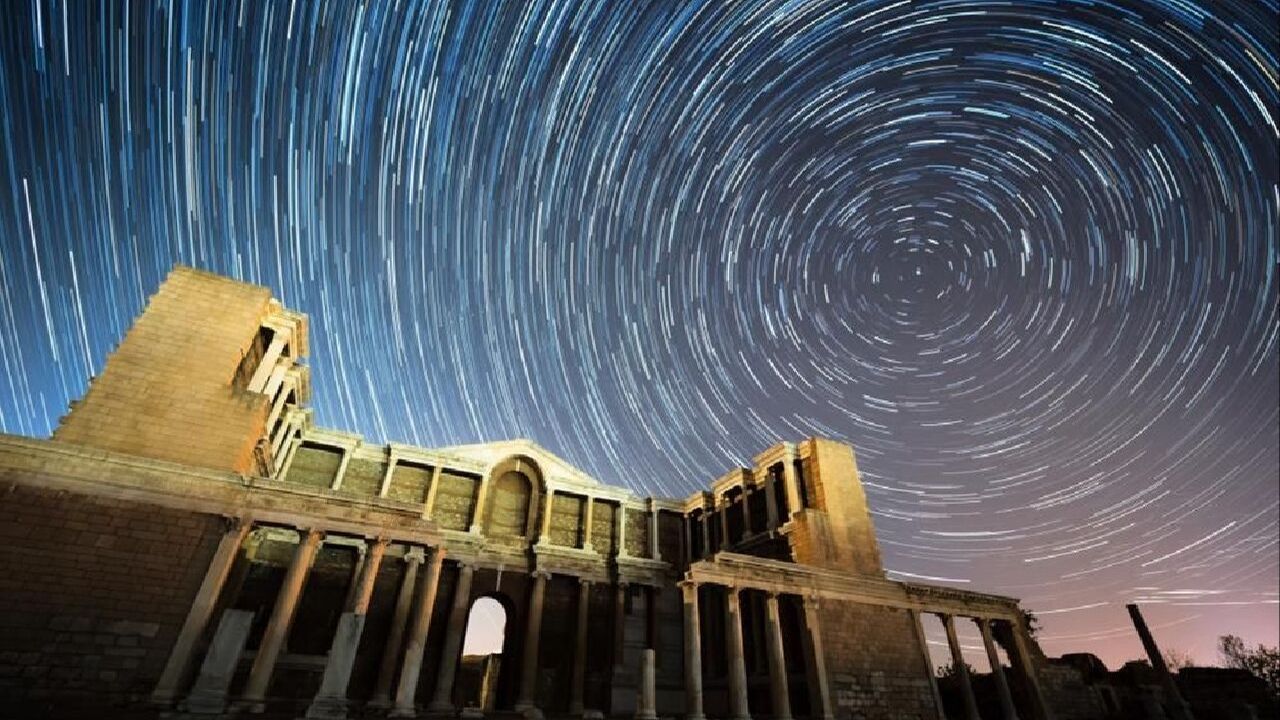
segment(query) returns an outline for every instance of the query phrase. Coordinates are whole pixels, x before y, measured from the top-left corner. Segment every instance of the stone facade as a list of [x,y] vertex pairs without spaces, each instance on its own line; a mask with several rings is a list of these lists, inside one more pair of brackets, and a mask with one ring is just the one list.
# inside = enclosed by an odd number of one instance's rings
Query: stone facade
[[[372,443],[350,433],[315,427],[308,406],[307,319],[272,300],[267,290],[185,268],[175,270],[50,441],[0,435],[0,704],[16,717],[157,716],[403,717],[508,713],[702,718],[941,719],[944,713],[919,624],[922,612],[978,622],[998,670],[997,644],[1003,646],[1012,666],[995,673],[996,712],[1007,720],[1051,717],[1040,684],[1045,660],[1027,633],[1016,599],[887,580],[852,448],[823,438],[776,445],[687,498],[647,498],[597,481],[527,439],[440,448]],[[470,610],[480,597],[495,599],[506,615],[501,651],[494,657],[461,659]],[[967,675],[962,684],[966,720],[978,718]]]

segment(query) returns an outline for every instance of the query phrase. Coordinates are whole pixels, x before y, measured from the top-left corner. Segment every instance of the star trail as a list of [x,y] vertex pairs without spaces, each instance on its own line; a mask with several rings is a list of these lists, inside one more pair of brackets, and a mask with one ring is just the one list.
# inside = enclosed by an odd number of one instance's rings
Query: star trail
[[607,483],[682,497],[778,441],[823,434],[855,445],[890,575],[1015,595],[1042,617],[1047,652],[1094,651],[1112,665],[1141,654],[1122,604],[1141,602],[1160,642],[1211,661],[1217,634],[1277,643],[1280,383],[1277,379],[1278,6],[1275,0],[1029,1],[356,3],[352,2],[91,3],[10,2],[0,20],[0,430],[47,437],[175,262],[269,285],[287,305],[310,314],[317,423],[425,447],[528,436]]

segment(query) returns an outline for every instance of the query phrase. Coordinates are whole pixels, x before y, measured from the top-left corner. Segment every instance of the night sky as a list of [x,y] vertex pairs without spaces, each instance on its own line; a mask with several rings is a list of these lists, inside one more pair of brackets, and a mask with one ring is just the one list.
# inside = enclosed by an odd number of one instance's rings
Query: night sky
[[[1161,643],[1211,662],[1217,634],[1277,643],[1280,402],[1277,345],[1277,64],[1280,9],[1274,0],[833,2],[398,2],[48,3],[10,1],[0,21],[0,430],[46,437],[175,262],[262,283],[312,320],[313,403],[319,424],[426,447],[528,436],[598,478],[642,492],[683,497],[776,442],[824,434],[855,446],[891,577],[1011,594],[1040,615],[1047,652],[1094,651],[1112,666],[1142,654],[1122,604],[1138,600]],[[967,623],[965,646],[981,647]]]

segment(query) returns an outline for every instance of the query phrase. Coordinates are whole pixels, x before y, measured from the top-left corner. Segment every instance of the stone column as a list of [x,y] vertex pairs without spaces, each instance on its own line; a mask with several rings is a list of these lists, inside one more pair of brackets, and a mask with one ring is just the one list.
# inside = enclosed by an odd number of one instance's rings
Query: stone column
[[364,574],[363,571],[366,561],[368,553],[368,549],[364,544],[354,547],[356,557],[350,578],[347,592],[342,604],[342,608],[345,613],[351,609],[360,590],[361,580]]
[[577,607],[577,618],[573,664],[573,674],[571,680],[571,697],[569,707],[570,715],[582,715],[585,709],[584,701],[585,685],[585,671],[587,647],[587,629],[589,617],[589,608],[591,581],[580,577]]
[[698,601],[698,584],[687,581],[679,582],[683,595],[685,695],[685,720],[704,720],[701,660],[701,646],[700,619]]
[[718,503],[719,507],[717,511],[721,532],[721,540],[720,547],[723,549],[730,547],[732,543],[728,518],[730,504],[727,499],[722,497]]
[[[783,475],[784,485],[788,502],[789,514],[792,515],[803,510],[802,494],[800,488],[800,481],[795,470],[796,450],[789,442],[786,446],[786,452],[783,463]],[[784,523],[789,521],[791,517],[781,518]]]
[[252,666],[242,697],[245,709],[253,713],[260,713],[264,708],[265,695],[277,660],[293,618],[305,581],[324,534],[317,529],[308,529],[301,539],[285,576]]
[[151,696],[153,702],[167,705],[176,699],[180,685],[188,670],[195,645],[207,626],[213,609],[241,546],[252,524],[248,519],[230,518],[212,558],[190,609],[171,651],[166,664]]
[[522,667],[518,697],[513,709],[521,711],[535,707],[537,686],[540,634],[545,593],[549,573],[536,570],[533,574],[533,585],[530,595],[522,660]]
[[404,655],[393,707],[390,714],[393,718],[414,716],[416,694],[421,667],[445,554],[444,547],[436,547],[431,549],[431,556],[426,575],[418,589],[414,613],[409,626],[409,635],[404,648]]
[[692,543],[693,539],[692,530],[692,521],[689,515],[682,512],[683,540],[683,561],[684,565],[688,565],[693,562]]
[[545,498],[545,506],[543,510],[542,520],[537,542],[539,544],[550,544],[550,536],[553,502],[555,491],[548,488]]
[[481,479],[477,494],[477,498],[469,530],[472,534],[479,534],[481,531],[481,525],[491,479],[487,473]]
[[425,497],[421,517],[424,519],[432,518],[434,507],[438,493],[441,480],[442,470],[442,466],[436,465],[432,471]]
[[390,694],[403,644],[403,637],[413,596],[419,566],[425,558],[421,548],[413,547],[405,555],[406,568],[397,599],[388,636],[385,643],[373,694],[368,706],[376,708],[385,708],[390,706],[391,699]]
[[944,707],[939,690],[932,660],[928,651],[927,642],[920,616],[919,611],[913,608],[908,610],[914,627],[917,644],[920,651],[924,669],[924,674],[928,678],[936,712],[936,719],[941,720],[946,720]]
[[273,338],[248,385],[248,391],[260,394],[264,389],[272,371],[276,365],[291,334],[288,330],[273,329]]
[[773,473],[766,468],[763,489],[765,494],[768,530],[775,531],[779,526],[779,515],[776,494],[776,481]]
[[650,559],[659,560],[660,556],[659,531],[659,510],[655,501],[651,497],[650,502],[650,514],[649,551]]
[[711,525],[713,518],[713,510],[706,503],[704,498],[703,510],[701,517],[701,533],[703,548],[702,553],[702,557],[709,557],[713,554]]
[[586,496],[583,517],[582,549],[589,552],[593,551],[592,534],[594,500],[590,496]]
[[769,657],[770,688],[773,699],[773,720],[792,720],[786,665],[783,646],[778,600],[777,593],[767,593],[766,606],[766,641]]
[[335,491],[340,489],[351,458],[354,451],[354,446],[343,446],[342,451],[343,455],[338,468],[331,483],[330,489]]
[[465,630],[468,623],[468,610],[470,603],[470,593],[474,572],[474,566],[468,563],[459,565],[459,576],[446,628],[446,633],[432,699],[428,707],[429,711],[435,713],[452,713],[454,709],[452,702],[452,694],[455,676]]
[[748,697],[748,691],[743,642],[740,598],[738,589],[734,587],[725,587],[726,597],[726,632],[729,690],[730,720],[750,720]]
[[742,488],[741,498],[743,521],[743,540],[752,537],[755,533],[752,521],[750,507],[750,497],[754,492],[745,479]]
[[1136,604],[1131,603],[1126,606],[1150,662],[1161,682],[1166,698],[1166,705],[1169,709],[1173,720],[1192,720],[1191,710],[1183,698],[1176,683],[1165,662],[1161,653]]
[[940,612],[939,616],[943,622],[952,658],[952,668],[960,684],[965,716],[966,720],[981,720],[968,671],[956,633],[953,616]]
[[826,668],[817,597],[804,597],[804,607],[806,631],[803,639],[808,655],[806,664],[812,667],[811,690],[810,694],[814,701],[814,710],[810,713],[814,720],[833,720],[834,717]]
[[1010,622],[1008,627],[1011,640],[1011,644],[1005,646],[1010,655],[1011,662],[1019,668],[1020,674],[1025,683],[1031,699],[1032,711],[1035,720],[1049,720],[1052,716],[1040,686],[1038,674],[1033,660],[1029,652],[1026,639],[1027,633],[1020,622]]
[[617,557],[625,557],[629,555],[626,545],[626,511],[625,504],[621,501],[619,501],[615,519],[617,546],[614,551]]
[[656,651],[652,648],[645,648],[642,652],[642,657],[640,677],[640,684],[637,701],[637,708],[634,716],[635,720],[657,720],[656,707]]
[[615,602],[613,624],[614,637],[613,642],[613,663],[615,667],[623,665],[624,645],[625,639],[624,635],[625,623],[625,605],[629,584],[623,580],[615,585]]
[[328,654],[320,688],[317,694],[307,711],[306,717],[339,720],[346,717],[347,705],[346,693],[361,637],[370,599],[387,543],[386,539],[378,539],[370,547],[366,556],[361,547],[361,573],[353,586],[355,590],[346,606],[347,610],[342,615]]
[[991,632],[989,621],[985,618],[975,618],[974,620],[980,631],[997,690],[1003,720],[1018,720],[1018,718],[1011,694]]

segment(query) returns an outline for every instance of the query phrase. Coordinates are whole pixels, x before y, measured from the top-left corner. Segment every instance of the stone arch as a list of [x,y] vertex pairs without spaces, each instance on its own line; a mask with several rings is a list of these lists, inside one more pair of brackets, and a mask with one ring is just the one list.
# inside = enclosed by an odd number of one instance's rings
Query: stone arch
[[487,537],[498,540],[525,541],[532,539],[537,533],[539,514],[544,504],[545,484],[542,473],[537,463],[527,456],[517,455],[503,459],[491,467],[488,474],[488,497],[485,504],[482,530]]
[[[510,710],[515,701],[518,687],[524,620],[517,605],[507,593],[494,590],[471,598],[463,641],[463,656],[460,660],[460,670],[452,692],[452,701],[459,707],[475,706],[486,712]],[[485,631],[474,626],[477,607],[495,602],[500,608],[503,624],[498,648],[489,645],[490,655],[467,657],[468,641],[473,631]],[[482,661],[480,657],[489,658]]]

